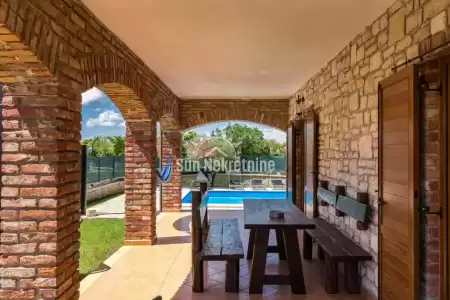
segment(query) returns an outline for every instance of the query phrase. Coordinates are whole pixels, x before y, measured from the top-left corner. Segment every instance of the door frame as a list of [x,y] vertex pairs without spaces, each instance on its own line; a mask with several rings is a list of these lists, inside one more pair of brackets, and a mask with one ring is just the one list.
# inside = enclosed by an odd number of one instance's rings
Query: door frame
[[[295,119],[289,123],[287,134],[287,145],[286,149],[287,153],[286,164],[286,199],[289,200],[288,195],[289,197],[289,188],[291,188],[291,192],[292,198],[291,200],[293,204],[296,204],[296,171],[295,173],[296,167],[296,151],[297,153],[296,144],[296,135],[297,129]],[[291,138],[289,138],[289,130],[291,130]],[[289,161],[289,156],[291,156],[291,161]],[[289,182],[289,178],[290,178],[292,182]],[[293,148],[291,144],[291,143],[293,143]],[[292,149],[294,151],[289,151]],[[293,171],[293,173],[289,174]]]
[[419,122],[420,118],[419,113],[419,71],[417,65],[411,65],[382,80],[378,85],[378,176],[378,270],[378,296],[381,297],[382,285],[382,227],[382,210],[383,202],[382,197],[383,193],[382,182],[382,173],[383,149],[382,144],[383,140],[383,136],[382,132],[383,128],[383,117],[382,104],[383,100],[382,93],[383,87],[393,84],[397,82],[408,74],[413,78],[411,82],[415,85],[410,89],[410,98],[414,99],[409,114],[410,120],[412,120],[412,129],[409,130],[409,139],[412,140],[412,145],[410,145],[408,151],[410,155],[409,164],[413,166],[412,171],[412,187],[409,191],[409,197],[413,198],[412,217],[412,227],[409,232],[415,237],[412,246],[414,250],[410,275],[413,280],[413,285],[411,293],[412,299],[419,299],[420,293],[419,280],[420,282],[420,245],[419,240],[420,236],[419,211],[420,204],[419,199],[420,176],[419,161],[420,148],[419,147]]
[[448,143],[450,139],[450,124],[448,120],[450,113],[450,106],[448,102],[450,99],[449,95],[450,91],[450,73],[448,70],[450,67],[450,56],[446,55],[439,60],[440,74],[442,89],[439,111],[440,123],[439,133],[440,147],[439,163],[440,167],[440,195],[441,219],[439,228],[440,234],[440,258],[442,261],[440,264],[441,298],[448,300],[450,296],[450,291],[448,285],[450,282],[450,277],[449,273],[450,269],[450,257],[449,244],[450,232],[449,228],[450,204],[450,196],[448,186],[450,182],[450,176],[447,175],[450,170],[449,148]]
[[[313,206],[313,218],[317,218],[319,215],[319,207],[317,199],[318,179],[318,117],[316,111],[310,110],[300,115],[296,123],[297,128],[296,130],[301,132],[301,134],[295,137],[301,139],[300,143],[300,153],[298,161],[300,161],[302,166],[301,170],[304,170],[306,150],[305,147],[305,140],[306,134],[304,130],[304,126],[305,122],[312,121],[314,129],[313,145],[313,198],[312,202]],[[300,185],[301,197],[301,201],[304,212],[305,204],[304,190],[305,188],[305,177],[308,175],[303,172],[300,175],[300,180],[298,184]]]

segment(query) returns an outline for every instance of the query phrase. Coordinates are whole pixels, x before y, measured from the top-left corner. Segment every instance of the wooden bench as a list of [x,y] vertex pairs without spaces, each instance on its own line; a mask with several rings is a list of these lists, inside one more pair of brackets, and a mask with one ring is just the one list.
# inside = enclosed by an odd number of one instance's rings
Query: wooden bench
[[204,274],[203,261],[226,261],[226,273],[225,292],[236,293],[239,291],[239,260],[244,257],[244,251],[240,235],[238,219],[216,219],[208,220],[208,192],[202,189],[202,184],[200,190],[196,190],[192,191],[192,228],[193,236],[192,240],[193,274],[193,292],[204,292]]
[[325,289],[327,293],[334,294],[338,292],[338,262],[344,262],[344,283],[347,293],[354,294],[360,293],[360,278],[358,270],[358,262],[372,260],[372,255],[371,255],[347,237],[339,230],[323,219],[319,218],[316,221],[316,229],[308,230],[304,230],[303,243],[303,255],[305,260],[312,260],[312,252],[313,240],[318,244],[318,256],[320,260],[325,260],[324,280]]

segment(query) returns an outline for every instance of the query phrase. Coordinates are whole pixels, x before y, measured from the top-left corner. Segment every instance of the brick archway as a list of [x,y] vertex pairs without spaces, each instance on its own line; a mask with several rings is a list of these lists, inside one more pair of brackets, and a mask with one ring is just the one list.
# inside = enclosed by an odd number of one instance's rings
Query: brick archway
[[175,125],[178,117],[177,98],[139,58],[95,18],[89,10],[79,1],[64,1],[60,2],[0,0],[0,68],[0,82],[8,86],[6,95],[2,98],[2,133],[1,240],[0,277],[1,283],[0,292],[4,298],[51,299],[78,299],[79,273],[80,165],[81,93],[90,87],[97,86],[110,96],[122,112],[127,122],[127,240],[150,244],[155,240],[154,208],[153,204],[156,136],[155,132],[156,122],[163,116],[171,116]]
[[212,123],[223,121],[232,121],[237,120],[263,124],[285,131],[287,130],[289,117],[289,99],[278,99],[272,100],[268,99],[242,100],[231,99],[221,100],[215,100],[179,99],[180,110],[180,125],[182,130],[186,130],[192,128]]
[[155,117],[150,112],[145,102],[137,96],[135,92],[130,87],[117,83],[102,83],[96,87],[103,91],[108,96],[121,112],[126,122],[126,136],[125,159],[126,164],[125,177],[125,245],[142,244],[153,244],[156,238],[156,155],[156,126]]

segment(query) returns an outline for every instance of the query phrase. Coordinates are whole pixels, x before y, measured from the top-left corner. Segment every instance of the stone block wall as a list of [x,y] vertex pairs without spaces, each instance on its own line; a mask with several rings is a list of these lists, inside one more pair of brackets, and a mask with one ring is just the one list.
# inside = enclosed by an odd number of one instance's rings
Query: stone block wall
[[[378,280],[377,258],[378,250],[377,198],[378,180],[378,82],[394,73],[391,68],[448,41],[449,37],[449,0],[398,0],[383,14],[359,34],[335,57],[299,89],[290,102],[290,119],[296,119],[296,113],[312,108],[318,111],[319,123],[319,167],[320,179],[329,181],[331,190],[337,184],[346,186],[348,195],[355,198],[357,192],[368,192],[374,213],[368,231],[357,231],[355,221],[347,217],[342,218],[336,217],[333,207],[320,207],[320,215],[338,227],[356,242],[373,254],[374,260],[360,265],[363,286],[377,296]],[[439,187],[436,181],[439,171],[437,167],[438,148],[437,131],[437,96],[427,93],[423,109],[424,119],[421,133],[426,139],[427,145],[421,154],[424,161],[422,172],[426,174],[422,179],[422,189],[427,203],[434,203],[438,200]],[[438,223],[433,219],[429,219],[423,230],[428,252],[424,258],[426,262],[423,267],[422,282],[424,292],[423,299],[439,299],[439,257],[437,253],[439,242]],[[304,96],[306,100],[301,106],[295,102],[298,96]],[[435,69],[432,65],[427,65],[422,72]]]
[[122,194],[124,193],[125,183],[124,181],[114,181],[116,182],[111,182],[104,185],[101,185],[96,187],[88,188],[86,192],[86,199],[88,203],[93,201],[102,199],[106,197],[115,195]]

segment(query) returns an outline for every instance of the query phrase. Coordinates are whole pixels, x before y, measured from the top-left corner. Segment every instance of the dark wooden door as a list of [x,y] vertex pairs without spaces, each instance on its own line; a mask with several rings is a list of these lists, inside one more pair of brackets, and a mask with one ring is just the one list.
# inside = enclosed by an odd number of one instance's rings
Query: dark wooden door
[[297,202],[296,201],[296,134],[295,129],[294,122],[291,122],[287,132],[287,171],[286,186],[287,200],[293,203]]
[[400,299],[411,300],[418,299],[419,272],[418,249],[418,168],[419,164],[418,151],[418,131],[417,94],[418,74],[416,66],[411,66],[382,81],[379,86],[379,209],[380,231],[379,235],[380,299],[387,300],[396,300]]

